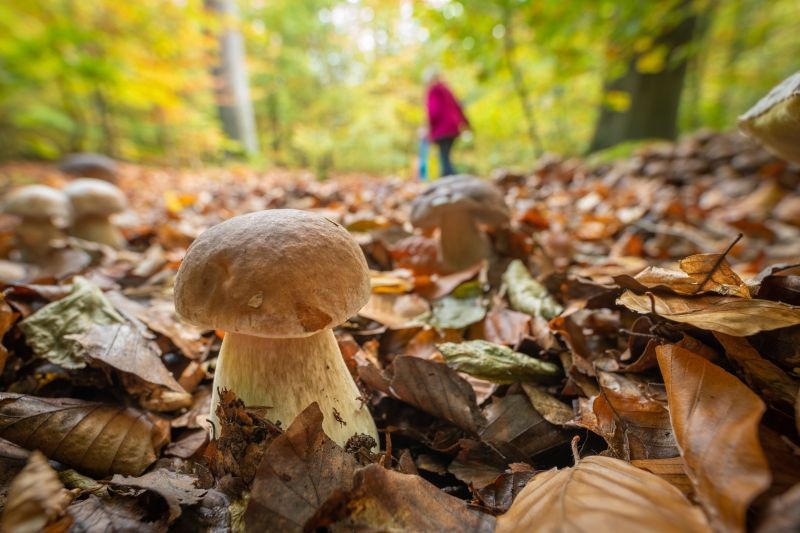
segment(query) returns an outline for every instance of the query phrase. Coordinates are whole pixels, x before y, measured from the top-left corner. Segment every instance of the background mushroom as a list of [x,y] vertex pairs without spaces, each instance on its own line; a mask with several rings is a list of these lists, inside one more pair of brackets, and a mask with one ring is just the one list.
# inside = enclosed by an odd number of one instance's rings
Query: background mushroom
[[60,170],[65,173],[75,177],[82,177],[95,178],[114,183],[117,177],[117,165],[114,160],[104,155],[95,153],[77,153],[68,155],[62,159],[59,165]]
[[64,233],[63,229],[68,226],[72,215],[72,210],[69,199],[63,192],[44,185],[30,185],[13,190],[6,196],[3,208],[5,213],[19,217],[21,221],[15,228],[15,243],[21,255],[23,262],[38,263],[46,259],[51,250],[51,242],[62,237]]
[[488,240],[479,227],[479,223],[495,226],[506,224],[509,219],[509,211],[499,190],[490,183],[473,176],[459,175],[441,179],[433,183],[417,198],[413,201],[410,219],[413,225],[420,228],[439,227],[440,259],[447,271],[457,271],[465,269],[488,257],[490,252]]
[[743,115],[739,117],[738,124],[739,128],[749,136],[755,139],[771,152],[789,161],[800,163],[800,72],[797,72],[776,86]]
[[93,178],[82,178],[72,182],[65,187],[65,192],[68,196],[72,204],[74,213],[74,220],[69,232],[76,237],[89,241],[101,243],[119,249],[125,247],[125,241],[121,233],[110,220],[111,215],[123,211],[126,207],[127,201],[123,192],[111,183]]
[[324,414],[323,429],[335,441],[342,445],[355,433],[367,434],[378,440],[376,427],[342,358],[332,328],[357,312],[370,297],[369,271],[362,251],[347,231],[339,225],[321,216],[291,209],[256,212],[232,218],[205,231],[190,247],[178,272],[175,287],[176,311],[190,323],[225,331],[214,378],[211,418],[216,424],[219,387],[230,389],[249,406],[269,406],[267,417],[286,426],[307,406],[316,401]]

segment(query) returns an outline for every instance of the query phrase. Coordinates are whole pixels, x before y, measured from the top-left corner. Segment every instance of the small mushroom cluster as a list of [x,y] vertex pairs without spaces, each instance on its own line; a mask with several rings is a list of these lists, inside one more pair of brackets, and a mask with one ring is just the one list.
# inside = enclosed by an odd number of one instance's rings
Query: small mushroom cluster
[[445,271],[450,272],[464,270],[489,257],[491,251],[487,237],[481,229],[480,225],[499,227],[508,224],[510,213],[502,194],[494,185],[475,176],[457,175],[436,180],[418,197],[412,202],[410,220],[413,225],[422,229],[439,228],[439,259]]
[[2,211],[20,219],[15,230],[15,244],[22,261],[37,264],[46,261],[52,249],[52,243],[68,234],[86,240],[104,244],[117,249],[124,248],[125,241],[118,229],[111,223],[110,216],[125,209],[128,202],[123,192],[109,182],[92,178],[81,178],[71,182],[62,190],[43,185],[29,185],[12,190],[4,199]]

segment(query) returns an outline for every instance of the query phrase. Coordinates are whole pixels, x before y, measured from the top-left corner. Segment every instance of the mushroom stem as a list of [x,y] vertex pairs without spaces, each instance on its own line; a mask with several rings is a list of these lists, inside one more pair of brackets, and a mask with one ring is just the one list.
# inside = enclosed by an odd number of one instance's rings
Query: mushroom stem
[[15,235],[17,248],[19,248],[22,260],[28,262],[36,263],[46,258],[50,252],[53,241],[63,237],[63,232],[52,224],[49,220],[26,219],[17,226]]
[[308,337],[292,338],[268,338],[230,332],[226,332],[218,358],[214,378],[211,411],[211,419],[219,429],[216,411],[219,400],[218,390],[222,388],[232,390],[248,406],[268,407],[267,418],[273,421],[280,421],[285,429],[291,424],[295,417],[313,402],[317,402],[324,416],[323,429],[330,438],[342,446],[355,433],[366,433],[378,441],[377,429],[369,411],[359,398],[361,394],[348,370],[331,329],[324,329]]
[[83,240],[105,244],[116,249],[120,249],[124,247],[124,239],[121,233],[111,222],[107,216],[85,216],[75,220],[70,230],[70,234]]
[[474,265],[489,256],[489,243],[469,212],[465,210],[453,212],[442,217],[440,229],[440,252],[442,262],[447,270],[453,272],[463,270]]

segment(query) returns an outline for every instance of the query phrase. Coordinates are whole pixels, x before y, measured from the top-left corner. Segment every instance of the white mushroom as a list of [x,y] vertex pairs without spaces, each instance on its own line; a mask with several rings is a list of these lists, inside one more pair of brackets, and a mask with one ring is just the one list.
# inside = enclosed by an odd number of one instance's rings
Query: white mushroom
[[742,131],[762,144],[771,152],[789,161],[800,163],[800,72],[797,72],[776,86],[750,109],[738,119],[738,126]]
[[122,211],[126,208],[127,200],[123,192],[111,183],[93,178],[82,178],[69,183],[65,188],[65,192],[72,203],[75,217],[69,233],[74,236],[89,241],[105,244],[117,249],[125,248],[125,241],[121,233],[113,224],[110,219],[111,215]]
[[76,153],[65,156],[59,164],[60,171],[75,177],[79,177],[95,178],[114,183],[117,177],[117,165],[114,160],[104,155],[95,153]]
[[314,401],[318,403],[324,416],[323,428],[332,439],[342,445],[354,434],[368,434],[377,441],[377,430],[341,355],[332,328],[356,313],[368,300],[370,293],[369,272],[363,253],[348,232],[338,224],[318,215],[290,209],[256,212],[232,218],[205,231],[190,247],[177,275],[175,287],[176,311],[190,323],[225,331],[214,377],[211,420],[216,423],[219,388],[231,389],[247,406],[268,406],[267,417],[288,426],[297,415]]
[[72,215],[72,211],[69,199],[63,192],[44,185],[30,185],[13,190],[5,198],[3,209],[5,213],[16,216],[21,219],[15,230],[15,244],[21,255],[22,260],[31,263],[40,263],[46,259],[50,252],[52,241],[62,238],[64,234],[63,230],[69,223]]

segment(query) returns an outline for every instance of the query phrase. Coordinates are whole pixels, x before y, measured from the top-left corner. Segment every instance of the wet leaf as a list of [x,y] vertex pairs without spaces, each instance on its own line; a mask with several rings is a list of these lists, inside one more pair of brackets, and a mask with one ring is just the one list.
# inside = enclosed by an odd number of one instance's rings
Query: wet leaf
[[509,299],[514,310],[535,316],[551,319],[561,313],[563,309],[547,291],[547,290],[532,277],[523,263],[519,260],[513,260],[503,275],[503,281],[507,288]]
[[657,295],[639,295],[627,290],[619,299],[618,303],[634,311],[645,314],[650,313],[654,309],[657,314],[672,321],[689,324],[699,328],[735,336],[749,336],[759,332],[778,329],[800,324],[800,308],[767,300],[747,299],[717,296],[688,297]]
[[27,464],[11,482],[5,508],[0,519],[0,526],[4,532],[34,532],[42,530],[45,526],[52,523],[61,516],[76,494],[64,488],[55,472],[48,463],[46,457],[40,452],[36,451],[31,454]]
[[110,483],[117,490],[128,488],[148,490],[157,493],[167,502],[169,509],[168,523],[173,523],[181,514],[181,507],[196,505],[207,492],[196,487],[196,477],[176,472],[163,468],[159,469],[149,472],[139,477],[129,477],[117,474],[112,477]]
[[691,505],[678,490],[658,477],[623,461],[607,457],[594,456],[580,460],[574,467],[548,471],[537,474],[518,495],[508,512],[498,518],[496,533],[523,531],[560,531],[564,532],[597,531],[698,532],[711,532],[701,509]]
[[453,370],[443,364],[408,356],[399,356],[393,362],[394,373],[390,385],[390,393],[397,398],[411,404],[428,413],[448,421],[469,432],[476,433],[486,423],[477,405],[475,394],[471,386]]
[[101,362],[119,370],[132,374],[150,383],[163,386],[177,392],[186,393],[164,365],[160,356],[160,351],[155,343],[146,337],[142,331],[135,328],[129,323],[99,324],[91,323],[83,333],[67,336],[82,347],[85,356],[92,360]]
[[771,476],[758,436],[758,425],[765,408],[763,402],[736,378],[707,360],[679,347],[665,345],[657,348],[659,364],[666,384],[671,419],[676,441],[687,468],[687,474],[692,481],[698,498],[716,529],[731,531],[745,531],[745,510],[753,499],[769,486]]
[[439,490],[419,476],[397,473],[378,465],[370,465],[357,471],[353,481],[353,488],[345,493],[334,495],[327,503],[325,516],[305,525],[309,529],[329,524],[335,530],[378,531],[451,531],[492,532],[494,528],[494,517],[469,509],[464,502]]
[[250,500],[245,513],[246,528],[251,531],[302,531],[305,523],[311,518],[328,498],[338,491],[348,491],[352,487],[354,474],[357,467],[356,460],[335,443],[323,432],[322,425],[323,415],[315,402],[298,415],[283,435],[276,438],[265,452],[257,471]]
[[144,413],[131,408],[66,398],[57,399],[41,398],[10,393],[0,393],[0,437],[30,449],[38,449],[51,458],[95,477],[104,477],[110,474],[138,475],[157,459],[157,453],[169,437],[162,429],[151,421]]
[[85,353],[81,345],[69,336],[82,334],[95,324],[105,324],[122,323],[123,319],[112,306],[99,288],[84,278],[79,276],[74,278],[72,291],[64,298],[47,305],[21,322],[19,326],[26,336],[26,341],[37,355],[65,368],[72,369],[83,368],[86,364]]
[[554,364],[537,359],[515,351],[505,346],[482,340],[474,340],[457,343],[445,343],[437,345],[448,366],[476,377],[496,383],[512,383],[524,381],[543,382],[550,382],[561,374],[560,368]]

